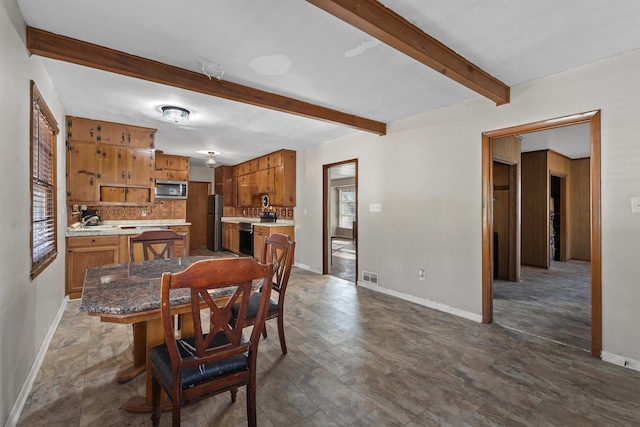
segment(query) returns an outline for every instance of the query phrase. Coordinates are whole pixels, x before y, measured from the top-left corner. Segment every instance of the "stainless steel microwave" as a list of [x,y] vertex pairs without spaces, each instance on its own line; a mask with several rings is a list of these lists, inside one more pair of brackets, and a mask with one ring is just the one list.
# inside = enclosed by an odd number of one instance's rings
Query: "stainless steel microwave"
[[155,193],[155,199],[187,199],[188,186],[186,181],[178,181],[160,180],[156,180]]

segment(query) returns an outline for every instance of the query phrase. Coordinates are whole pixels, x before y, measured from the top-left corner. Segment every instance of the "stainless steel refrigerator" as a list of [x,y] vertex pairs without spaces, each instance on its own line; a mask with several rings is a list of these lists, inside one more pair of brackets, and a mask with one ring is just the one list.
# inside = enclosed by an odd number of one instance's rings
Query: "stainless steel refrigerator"
[[215,194],[208,197],[208,205],[207,248],[214,251],[222,251],[222,224],[221,219],[223,215],[223,195]]

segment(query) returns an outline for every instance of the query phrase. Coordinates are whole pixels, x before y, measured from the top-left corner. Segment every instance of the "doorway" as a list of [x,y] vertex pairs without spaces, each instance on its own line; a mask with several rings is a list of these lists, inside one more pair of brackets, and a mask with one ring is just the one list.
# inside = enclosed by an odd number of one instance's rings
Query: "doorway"
[[357,217],[358,196],[357,185],[357,159],[323,165],[323,274],[327,274],[356,283],[357,279],[357,228],[358,224]]
[[[493,319],[493,252],[494,248],[493,229],[494,209],[493,204],[493,177],[494,173],[493,154],[493,138],[501,138],[513,135],[519,135],[585,123],[589,124],[590,144],[590,166],[588,175],[591,183],[589,193],[591,201],[590,208],[590,251],[591,267],[590,271],[591,295],[591,353],[599,358],[602,346],[601,293],[601,251],[600,208],[600,111],[593,111],[559,118],[482,133],[482,162],[483,213],[482,240],[483,244],[482,273],[482,289],[483,323],[491,323]],[[562,221],[560,227],[560,241],[565,235],[562,231]],[[562,191],[562,181],[560,181],[560,191]],[[564,251],[560,250],[561,258]],[[565,238],[565,248],[568,243]],[[545,220],[548,225],[550,220]],[[547,253],[552,252],[547,248]]]
[[211,192],[211,182],[188,181],[188,196],[186,204],[186,221],[191,223],[190,230],[190,249],[195,250],[206,249],[207,244],[208,226],[207,220],[208,216],[208,197]]

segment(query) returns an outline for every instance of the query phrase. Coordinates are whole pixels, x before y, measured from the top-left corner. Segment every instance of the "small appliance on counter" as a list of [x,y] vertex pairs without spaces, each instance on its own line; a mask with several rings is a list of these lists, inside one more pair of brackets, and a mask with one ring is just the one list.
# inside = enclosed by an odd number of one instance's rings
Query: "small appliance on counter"
[[276,222],[277,220],[277,212],[273,211],[265,211],[260,213],[260,222]]

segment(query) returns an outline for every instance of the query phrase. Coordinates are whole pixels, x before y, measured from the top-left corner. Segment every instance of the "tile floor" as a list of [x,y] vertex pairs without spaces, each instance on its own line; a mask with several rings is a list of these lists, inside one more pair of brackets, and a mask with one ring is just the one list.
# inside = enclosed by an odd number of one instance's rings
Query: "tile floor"
[[591,345],[591,266],[589,262],[576,261],[566,262],[552,261],[550,269],[521,266],[521,282],[512,282],[495,280],[493,288],[494,296],[494,321],[501,325],[538,336],[550,339],[585,350],[590,351]]
[[356,282],[356,274],[355,267],[356,257],[355,244],[353,240],[349,239],[332,238],[332,255],[330,267],[330,275],[352,282]]
[[[294,268],[290,280],[285,311],[288,356],[281,355],[274,321],[267,322],[269,337],[260,342],[257,396],[259,425],[265,427],[298,426],[502,426],[638,426],[640,418],[640,373],[603,362],[578,349],[538,338],[496,325],[482,325],[356,286],[352,283]],[[115,383],[115,372],[131,360],[131,326],[104,323],[78,310],[79,302],[73,300],[68,305],[21,416],[18,426],[149,426],[149,416],[124,412],[123,403],[129,397],[143,392],[143,376],[124,384]],[[244,390],[240,390],[237,403],[231,405],[228,393],[213,397],[182,411],[183,426],[246,426]],[[170,416],[162,416],[162,426],[170,426]]]

